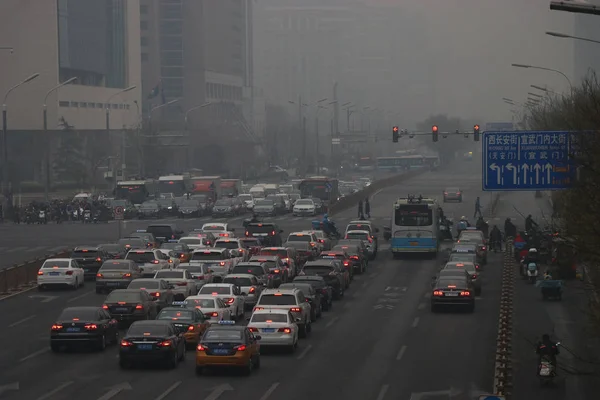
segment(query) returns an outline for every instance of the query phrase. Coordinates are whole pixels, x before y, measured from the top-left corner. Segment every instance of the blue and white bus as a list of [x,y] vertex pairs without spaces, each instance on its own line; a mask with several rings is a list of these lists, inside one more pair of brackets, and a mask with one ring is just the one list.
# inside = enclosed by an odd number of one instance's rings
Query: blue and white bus
[[392,212],[391,223],[391,249],[395,258],[399,258],[402,253],[426,253],[436,256],[439,248],[439,226],[438,205],[434,199],[410,196],[406,198],[400,198],[394,203]]
[[427,166],[425,158],[421,155],[417,154],[410,155],[406,155],[391,157],[377,157],[377,169],[381,171],[392,171],[397,172],[403,170],[409,170],[422,168]]

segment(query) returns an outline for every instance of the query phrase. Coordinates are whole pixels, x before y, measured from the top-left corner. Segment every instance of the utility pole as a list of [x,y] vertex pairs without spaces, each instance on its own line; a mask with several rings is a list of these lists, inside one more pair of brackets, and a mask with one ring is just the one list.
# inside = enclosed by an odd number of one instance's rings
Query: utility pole
[[350,119],[351,115],[350,106],[347,109],[347,131],[350,132]]
[[319,174],[319,145],[319,139],[320,141],[319,134],[319,122],[318,113],[318,109],[317,107],[315,122],[315,134],[316,146],[315,163],[317,175]]
[[306,128],[306,117],[302,118],[302,155],[303,159],[302,164],[306,171],[307,167],[307,152]]

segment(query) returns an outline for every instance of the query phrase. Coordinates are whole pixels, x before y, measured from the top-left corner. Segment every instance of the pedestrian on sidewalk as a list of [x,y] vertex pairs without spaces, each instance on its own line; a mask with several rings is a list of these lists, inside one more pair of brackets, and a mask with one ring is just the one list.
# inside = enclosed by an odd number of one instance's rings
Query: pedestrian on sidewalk
[[363,207],[363,202],[361,198],[358,203],[358,218],[364,218]]
[[367,217],[368,218],[370,219],[371,218],[370,209],[370,205],[368,197],[365,200],[364,206],[365,208],[365,213]]
[[480,198],[481,197],[477,197],[476,199],[474,217],[472,218],[477,218],[477,216],[482,217]]

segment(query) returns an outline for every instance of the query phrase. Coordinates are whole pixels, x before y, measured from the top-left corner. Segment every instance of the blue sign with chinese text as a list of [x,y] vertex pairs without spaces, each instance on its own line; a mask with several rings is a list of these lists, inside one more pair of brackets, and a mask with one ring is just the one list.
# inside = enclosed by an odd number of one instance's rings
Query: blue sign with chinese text
[[577,170],[569,162],[569,155],[571,148],[571,133],[561,131],[523,131],[503,132],[493,131],[483,133],[483,191],[517,191],[550,190],[564,189],[570,186],[574,179]]

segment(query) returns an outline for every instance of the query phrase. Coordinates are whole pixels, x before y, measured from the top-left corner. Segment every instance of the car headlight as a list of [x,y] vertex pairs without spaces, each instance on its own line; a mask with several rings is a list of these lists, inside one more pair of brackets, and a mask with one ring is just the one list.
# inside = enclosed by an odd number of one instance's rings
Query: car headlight
[[171,207],[166,208],[169,210],[170,210],[173,208]]

